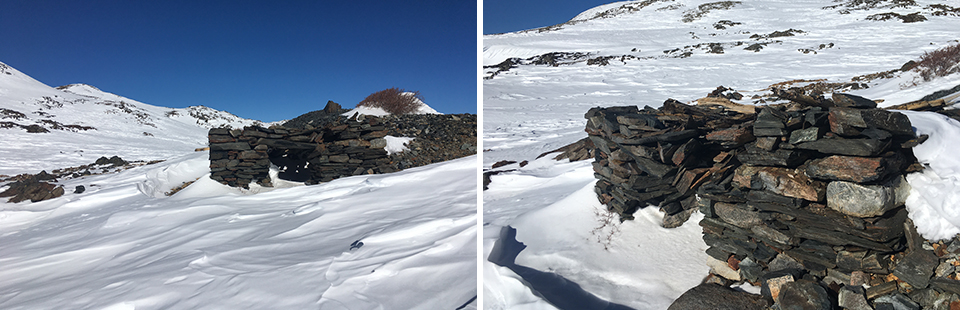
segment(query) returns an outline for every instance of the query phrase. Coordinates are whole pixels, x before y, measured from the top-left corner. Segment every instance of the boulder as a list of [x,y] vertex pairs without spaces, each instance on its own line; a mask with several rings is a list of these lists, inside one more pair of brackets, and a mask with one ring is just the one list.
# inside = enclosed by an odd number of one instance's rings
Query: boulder
[[333,100],[328,100],[328,101],[322,111],[326,114],[338,114],[341,112],[342,108],[338,103],[331,101]]
[[802,279],[795,281],[786,283],[781,286],[778,298],[776,298],[775,307],[781,310],[829,310],[833,309],[830,296],[824,288],[812,281]]
[[767,309],[771,304],[762,298],[762,296],[734,290],[727,287],[711,283],[703,283],[689,290],[676,299],[668,308],[668,310],[749,310],[753,309],[760,310]]
[[879,216],[896,207],[903,206],[910,189],[909,185],[902,176],[898,176],[881,185],[864,185],[856,183],[843,181],[834,181],[829,183],[826,190],[827,206],[832,209],[844,214],[862,218]]
[[811,179],[804,173],[796,169],[783,168],[779,167],[763,167],[743,165],[737,168],[734,175],[733,183],[741,188],[748,188],[756,190],[766,190],[779,195],[790,197],[799,198],[810,201],[823,201],[827,187],[825,183]]

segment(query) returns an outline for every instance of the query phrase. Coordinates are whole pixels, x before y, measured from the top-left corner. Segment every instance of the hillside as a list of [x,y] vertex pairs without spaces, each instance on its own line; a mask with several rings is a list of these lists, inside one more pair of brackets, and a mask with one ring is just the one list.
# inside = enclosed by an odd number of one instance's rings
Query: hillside
[[103,91],[91,85],[73,84],[57,87],[50,87],[5,64],[0,63],[0,132],[5,138],[0,141],[0,157],[5,159],[0,165],[0,175],[12,175],[88,164],[100,157],[120,156],[129,160],[152,160],[169,158],[206,145],[206,133],[209,128],[224,126],[239,127],[261,123],[255,120],[244,119],[229,113],[201,106],[182,108],[167,108],[148,104]]
[[[599,299],[637,309],[664,309],[680,294],[699,283],[708,271],[698,214],[680,228],[666,229],[659,227],[663,213],[651,207],[637,211],[635,220],[619,223],[611,218],[596,198],[591,160],[580,162],[555,161],[537,156],[584,138],[585,114],[590,108],[630,105],[658,107],[670,97],[689,104],[722,86],[735,90],[744,97],[732,101],[744,104],[784,103],[773,95],[771,86],[820,88],[828,96],[833,92],[847,92],[881,101],[881,106],[900,104],[960,85],[960,73],[924,81],[914,71],[900,70],[907,62],[918,60],[924,53],[958,43],[955,31],[960,25],[957,9],[940,1],[684,1],[619,1],[590,9],[567,22],[534,30],[483,36],[484,170],[503,160],[530,163],[524,166],[514,164],[498,167],[484,196],[484,255],[490,254],[499,240],[502,226],[516,227],[516,239],[527,246],[516,259],[516,264],[564,277]],[[485,306],[491,309],[551,309],[557,306],[545,302],[512,271],[488,262],[484,268]],[[940,96],[957,94],[955,89]]]

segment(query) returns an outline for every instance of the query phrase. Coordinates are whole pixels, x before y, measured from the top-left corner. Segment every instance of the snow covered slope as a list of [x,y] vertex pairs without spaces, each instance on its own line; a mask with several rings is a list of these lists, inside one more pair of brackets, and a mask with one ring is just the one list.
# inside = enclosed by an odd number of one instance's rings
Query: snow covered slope
[[[0,309],[456,309],[476,296],[476,187],[476,155],[390,174],[349,177],[314,186],[245,190],[227,187],[210,179],[206,153],[189,153],[158,164],[139,167],[118,173],[73,179],[62,183],[67,189],[84,184],[88,191],[36,203],[0,204],[0,282]],[[198,181],[172,196],[158,195],[180,185],[183,180]]]
[[[659,211],[641,210],[637,221],[620,224],[606,220],[592,191],[594,178],[589,162],[557,163],[545,158],[534,161],[535,156],[585,137],[583,115],[590,107],[628,105],[659,107],[668,97],[687,102],[703,97],[719,86],[733,88],[746,96],[739,103],[755,103],[754,95],[765,96],[772,84],[796,80],[816,80],[870,87],[842,90],[874,99],[884,99],[883,106],[907,102],[960,84],[960,75],[956,74],[926,82],[917,80],[914,73],[893,72],[852,80],[857,77],[893,70],[931,50],[959,43],[956,30],[960,28],[960,10],[950,11],[955,2],[920,0],[895,7],[894,1],[792,1],[770,0],[746,1],[646,0],[617,2],[590,9],[565,23],[536,30],[483,36],[483,62],[486,67],[483,74],[484,144],[484,168],[502,160],[531,160],[528,166],[509,165],[498,170],[517,169],[491,177],[490,189],[484,192],[484,250],[489,252],[502,225],[511,225],[517,229],[517,240],[528,245],[516,260],[521,265],[561,275],[601,298],[638,309],[665,309],[672,300],[706,276],[704,245],[695,219],[676,230],[656,230]],[[484,271],[485,308],[494,309],[552,309],[509,271],[488,264]],[[922,16],[926,21],[905,23],[895,16]],[[662,265],[665,256],[671,263]]]
[[[177,109],[150,105],[100,90],[90,85],[74,84],[52,88],[5,64],[0,63],[0,137],[0,159],[0,175],[13,175],[91,163],[101,156],[119,156],[128,160],[145,160],[164,159],[207,145],[206,134],[209,128],[223,126],[239,127],[261,123],[254,120],[244,119],[229,113],[199,106]],[[40,127],[49,132],[33,133],[23,128],[32,125],[35,129]]]

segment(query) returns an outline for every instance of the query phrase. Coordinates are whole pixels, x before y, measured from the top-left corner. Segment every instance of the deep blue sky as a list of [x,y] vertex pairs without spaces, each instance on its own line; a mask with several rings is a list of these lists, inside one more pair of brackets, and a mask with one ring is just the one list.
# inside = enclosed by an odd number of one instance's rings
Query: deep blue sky
[[321,109],[329,99],[349,109],[371,93],[390,87],[421,91],[426,103],[442,113],[477,113],[477,3],[473,1],[424,0],[412,1],[261,1],[227,0],[100,1],[1,0],[0,5],[0,60],[50,86],[81,83],[149,104],[168,107],[203,105],[261,121],[289,119],[310,111]]
[[549,26],[566,22],[585,10],[601,5],[617,1],[575,0],[522,0],[518,1],[502,0],[483,0],[483,34],[493,34],[511,32]]

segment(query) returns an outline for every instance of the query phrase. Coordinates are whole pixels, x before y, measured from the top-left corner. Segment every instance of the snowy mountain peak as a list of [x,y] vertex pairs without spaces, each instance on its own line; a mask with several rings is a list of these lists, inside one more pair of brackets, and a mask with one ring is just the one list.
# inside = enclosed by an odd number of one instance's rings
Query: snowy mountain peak
[[39,171],[85,164],[101,156],[111,157],[116,155],[133,160],[165,159],[207,145],[206,134],[209,128],[226,126],[237,127],[263,124],[259,121],[245,119],[229,113],[200,106],[184,108],[165,108],[148,104],[107,92],[89,84],[73,84],[52,88],[7,65],[0,62],[0,137],[0,158],[9,159],[0,165],[0,174],[35,173]]

